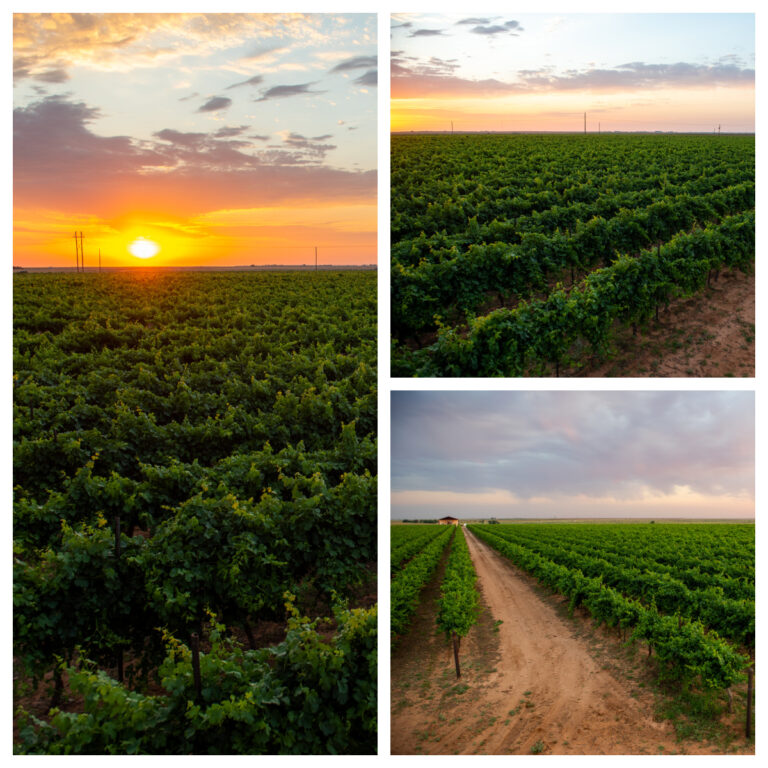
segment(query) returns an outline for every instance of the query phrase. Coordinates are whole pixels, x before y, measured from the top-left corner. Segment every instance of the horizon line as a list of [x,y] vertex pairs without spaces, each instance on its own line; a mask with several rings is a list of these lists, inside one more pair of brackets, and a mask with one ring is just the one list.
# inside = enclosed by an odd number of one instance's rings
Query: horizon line
[[756,131],[726,131],[722,132],[706,131],[643,130],[630,131],[626,130],[585,131],[575,130],[560,131],[548,130],[464,130],[460,131],[440,130],[413,129],[407,130],[390,131],[390,135],[413,134],[443,134],[454,135],[477,134],[508,134],[529,135],[546,134],[569,135],[600,135],[615,134],[630,135],[641,134],[645,135],[670,134],[678,135],[741,136],[756,136]]
[[97,273],[105,271],[160,269],[175,270],[233,270],[252,271],[276,269],[284,270],[315,271],[335,269],[339,270],[352,269],[363,270],[378,269],[378,263],[312,265],[313,264],[290,264],[272,263],[274,264],[256,265],[252,264],[248,265],[115,265],[98,267],[74,268],[67,266],[34,266],[12,265],[13,271],[50,271],[84,273]]

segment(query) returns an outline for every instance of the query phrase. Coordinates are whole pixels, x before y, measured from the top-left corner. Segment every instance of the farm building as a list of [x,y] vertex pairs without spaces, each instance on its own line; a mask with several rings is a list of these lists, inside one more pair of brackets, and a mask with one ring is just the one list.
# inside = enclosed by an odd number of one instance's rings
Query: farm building
[[448,524],[455,525],[459,525],[459,519],[452,517],[448,516],[442,518],[438,520],[438,523],[448,525]]

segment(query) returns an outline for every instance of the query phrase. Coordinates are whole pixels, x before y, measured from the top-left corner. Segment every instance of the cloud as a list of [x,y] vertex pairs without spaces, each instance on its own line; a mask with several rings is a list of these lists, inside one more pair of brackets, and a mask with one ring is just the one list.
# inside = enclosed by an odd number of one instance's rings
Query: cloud
[[500,34],[508,34],[515,35],[524,30],[519,22],[515,20],[507,21],[503,23],[494,23],[492,19],[475,17],[471,17],[460,20],[456,25],[465,25],[474,27],[469,32],[476,34],[490,36],[494,36]]
[[721,62],[714,64],[693,64],[682,62],[671,64],[652,64],[641,62],[630,62],[611,68],[592,68],[567,70],[558,73],[551,67],[517,71],[517,80],[503,81],[495,79],[473,80],[459,77],[455,73],[458,68],[456,60],[445,61],[433,58],[424,60],[406,56],[400,51],[393,51],[391,61],[391,94],[393,98],[412,98],[421,96],[440,95],[475,97],[522,93],[581,91],[610,92],[654,90],[668,88],[698,88],[754,86],[755,69],[742,68],[731,62]]
[[329,134],[308,138],[298,133],[287,131],[278,132],[284,143],[292,149],[300,150],[305,153],[319,159],[323,159],[328,152],[337,148],[336,145],[321,143],[333,137]]
[[260,85],[263,81],[263,76],[259,75],[254,76],[247,79],[247,80],[239,82],[226,87],[225,90],[227,90],[244,86],[251,86]]
[[[14,79],[35,78],[50,70],[66,71],[75,65],[101,71],[129,70],[156,65],[158,61],[177,62],[186,55],[193,53],[204,57],[226,46],[240,45],[252,38],[263,41],[244,60],[260,60],[287,47],[283,38],[289,35],[296,40],[312,39],[323,42],[317,37],[324,21],[319,14],[290,14],[222,13],[218,14],[182,13],[16,13],[13,20]],[[159,37],[168,42],[161,47],[156,43]]]
[[40,72],[31,77],[38,82],[42,82],[58,84],[65,82],[69,80],[69,76],[65,69],[61,68],[54,68],[56,69],[51,69]]
[[415,76],[421,76],[441,78],[452,78],[454,72],[460,67],[458,59],[443,59],[433,56],[423,62],[414,57],[406,56],[401,51],[394,51],[391,56],[391,71],[392,77],[409,78]]
[[339,63],[330,70],[331,73],[336,72],[343,72],[358,69],[374,68],[377,67],[378,61],[377,56],[358,56]]
[[137,141],[127,136],[102,137],[91,132],[89,125],[100,116],[99,109],[58,96],[51,96],[14,110],[13,172],[15,205],[20,209],[47,209],[67,212],[90,211],[103,218],[130,213],[129,203],[146,210],[168,210],[168,201],[172,199],[174,212],[180,216],[195,215],[205,211],[271,205],[322,197],[329,200],[371,199],[376,193],[376,171],[352,172],[333,169],[319,163],[331,145],[324,145],[325,135],[307,139],[296,133],[292,142],[278,148],[255,146],[246,136],[227,128],[212,133],[180,131],[168,128],[158,131],[151,140]]
[[392,491],[486,492],[500,488],[524,500],[533,498],[604,497],[626,501],[673,494],[681,487],[689,487],[694,494],[754,498],[754,399],[751,393],[731,392],[395,392],[392,399]]
[[224,97],[219,97],[217,96],[210,99],[204,104],[198,108],[197,112],[201,113],[218,111],[229,107],[232,103],[231,99]]
[[224,127],[217,130],[213,135],[218,138],[229,138],[240,135],[249,127],[244,125],[242,126]]
[[521,85],[538,90],[566,91],[571,90],[632,90],[666,88],[702,87],[754,85],[755,73],[753,69],[741,68],[730,63],[710,65],[704,65],[681,62],[670,64],[650,64],[642,62],[630,62],[607,69],[592,68],[584,70],[569,70],[562,74],[554,74],[548,69],[522,72]]
[[470,31],[475,34],[488,35],[495,35],[501,33],[509,33],[509,29],[507,27],[499,25],[495,25],[491,26],[476,26]]
[[377,86],[377,70],[370,70],[354,80],[355,83],[362,86],[370,86],[372,87]]
[[412,32],[408,37],[422,37],[439,36],[444,34],[442,30],[428,29],[417,29]]
[[277,98],[284,98],[299,95],[312,95],[325,93],[325,91],[310,90],[310,86],[317,84],[317,81],[308,83],[295,85],[281,85],[270,88],[258,99],[255,99],[259,102]]
[[265,45],[260,45],[253,48],[241,58],[246,61],[261,61],[275,58],[274,54],[288,50],[288,46],[273,44],[269,44]]

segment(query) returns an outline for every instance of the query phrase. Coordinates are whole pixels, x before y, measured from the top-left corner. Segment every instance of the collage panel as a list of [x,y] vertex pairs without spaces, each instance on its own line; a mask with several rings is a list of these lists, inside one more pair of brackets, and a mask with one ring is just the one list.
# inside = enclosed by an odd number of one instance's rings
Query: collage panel
[[13,752],[17,754],[120,755],[371,755],[377,751],[377,174],[377,14],[238,14],[26,13],[14,15],[13,476]]
[[396,377],[755,377],[755,21],[753,13],[584,13],[534,14],[505,10],[504,14],[398,13],[391,18],[391,374]]
[[408,391],[391,392],[391,750],[393,755],[681,755],[754,753],[755,576],[755,396],[750,391]]

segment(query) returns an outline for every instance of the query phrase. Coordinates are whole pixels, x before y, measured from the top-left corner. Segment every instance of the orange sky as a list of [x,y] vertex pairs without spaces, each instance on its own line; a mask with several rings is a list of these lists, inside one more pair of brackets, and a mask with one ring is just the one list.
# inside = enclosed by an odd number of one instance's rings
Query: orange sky
[[[15,14],[14,19],[14,266],[75,266],[74,231],[83,232],[85,267],[108,266],[217,266],[314,263],[316,246],[319,264],[368,264],[376,262],[376,15],[152,14]],[[157,244],[157,254],[143,260],[130,252],[130,244],[143,238]]]

